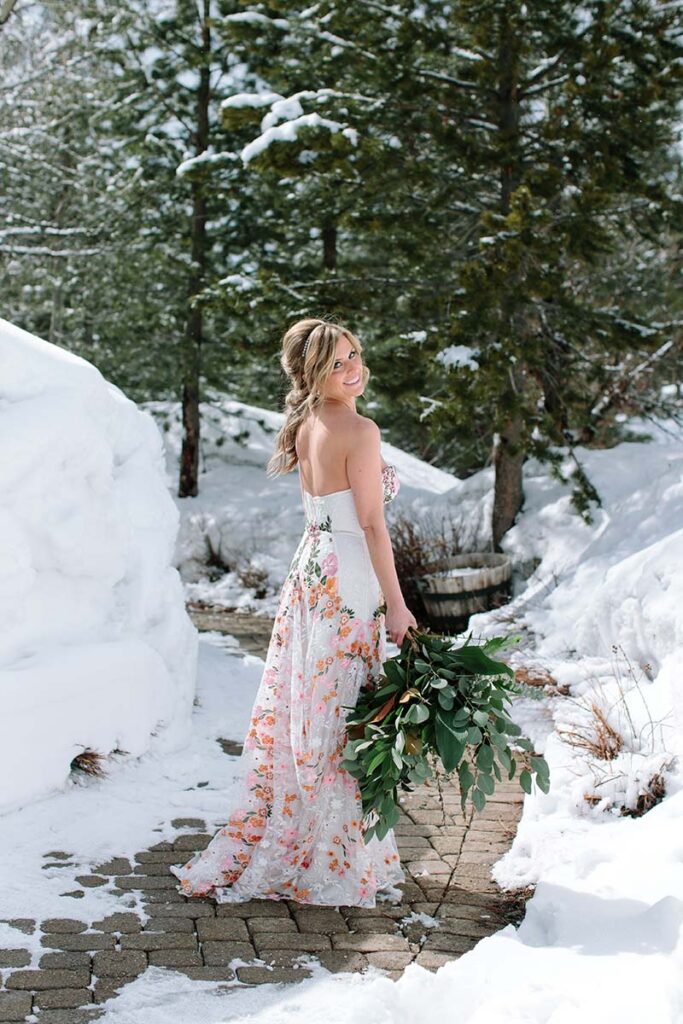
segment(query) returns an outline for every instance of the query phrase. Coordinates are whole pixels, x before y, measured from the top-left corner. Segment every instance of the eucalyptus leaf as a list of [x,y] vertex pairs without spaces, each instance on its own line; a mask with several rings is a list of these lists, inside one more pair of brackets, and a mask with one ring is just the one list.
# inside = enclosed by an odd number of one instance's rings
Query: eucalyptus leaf
[[495,784],[493,778],[489,775],[483,772],[478,775],[477,784],[478,788],[485,794],[489,796],[493,794],[495,789]]

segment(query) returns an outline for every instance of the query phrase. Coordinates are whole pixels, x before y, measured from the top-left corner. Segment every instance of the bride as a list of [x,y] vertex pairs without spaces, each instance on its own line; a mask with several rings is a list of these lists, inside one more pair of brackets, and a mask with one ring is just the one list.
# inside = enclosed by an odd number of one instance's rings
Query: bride
[[396,496],[400,485],[395,465],[382,463],[378,425],[356,412],[356,398],[363,394],[370,373],[362,360],[362,344],[346,327],[312,317],[293,324],[281,339],[281,364],[292,386],[285,400],[286,412],[267,471],[272,476],[298,468],[306,524],[281,591],[263,673],[241,758],[241,778],[231,797],[229,818],[205,849],[171,870],[179,880],[178,891],[188,896],[213,896],[217,902],[240,902],[255,898],[287,899],[306,904],[374,907],[377,890],[405,881],[393,832],[366,841],[358,784],[340,764],[345,743],[345,715],[355,704],[361,688],[376,686],[386,655],[386,637],[400,645],[407,630],[418,626],[401,593],[383,507]]

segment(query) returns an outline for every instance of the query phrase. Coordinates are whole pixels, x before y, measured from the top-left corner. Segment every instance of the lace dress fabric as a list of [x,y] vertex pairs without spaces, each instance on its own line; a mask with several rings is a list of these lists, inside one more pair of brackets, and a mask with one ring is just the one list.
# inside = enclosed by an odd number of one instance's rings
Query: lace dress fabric
[[[208,846],[185,863],[169,868],[180,881],[177,890],[187,896],[211,896],[218,902],[241,902],[255,898],[288,899],[307,904],[375,906],[376,891],[404,880],[393,830],[381,841],[374,837],[365,843],[359,790],[356,781],[340,765],[345,741],[345,715],[355,704],[361,687],[374,687],[386,657],[383,597],[356,512],[351,488],[316,497],[303,491],[305,527],[282,588],[263,672],[241,758],[241,779],[230,794],[232,805],[226,825],[215,834]],[[386,465],[381,472],[385,503],[395,498],[400,486],[394,465]]]

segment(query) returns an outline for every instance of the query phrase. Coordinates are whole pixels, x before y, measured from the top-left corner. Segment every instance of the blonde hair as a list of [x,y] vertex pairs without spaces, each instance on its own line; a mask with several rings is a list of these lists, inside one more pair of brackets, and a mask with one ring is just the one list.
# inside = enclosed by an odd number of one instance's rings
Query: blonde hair
[[[285,421],[276,437],[274,451],[266,467],[267,476],[274,476],[290,472],[298,463],[295,442],[298,429],[310,412],[323,402],[321,387],[332,372],[335,360],[336,344],[340,337],[346,337],[360,353],[363,347],[357,337],[345,326],[318,318],[305,318],[291,325],[281,339],[280,363],[292,386],[285,398]],[[370,376],[369,367],[362,365],[362,382],[365,387]]]

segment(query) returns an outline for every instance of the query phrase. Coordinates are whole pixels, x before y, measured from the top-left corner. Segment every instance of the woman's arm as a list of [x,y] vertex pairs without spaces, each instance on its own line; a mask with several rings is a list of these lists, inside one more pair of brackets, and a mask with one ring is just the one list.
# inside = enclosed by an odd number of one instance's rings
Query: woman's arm
[[382,473],[382,460],[380,450],[380,431],[374,421],[362,418],[356,426],[346,462],[347,475],[352,492],[360,525],[364,531],[371,561],[387,605],[386,618],[386,629],[392,640],[400,644],[409,625],[417,627],[414,617],[405,604],[396,570],[390,536],[385,521]]

